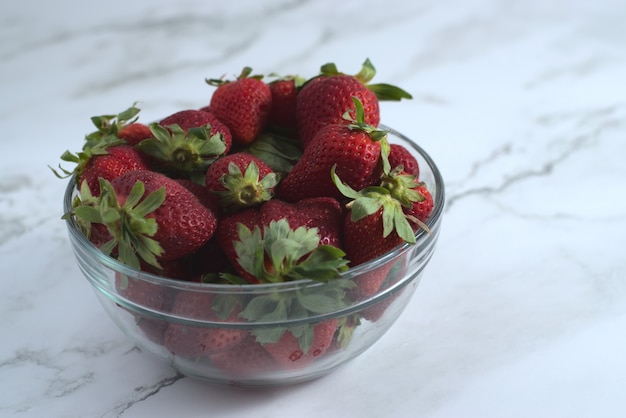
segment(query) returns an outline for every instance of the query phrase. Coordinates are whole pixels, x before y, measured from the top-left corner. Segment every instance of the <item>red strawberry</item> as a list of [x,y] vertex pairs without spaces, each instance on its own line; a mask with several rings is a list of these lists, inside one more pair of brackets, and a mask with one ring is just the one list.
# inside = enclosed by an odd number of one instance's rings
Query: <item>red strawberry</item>
[[140,269],[142,261],[157,268],[161,267],[158,260],[174,260],[190,254],[203,246],[213,234],[217,226],[217,216],[208,209],[185,187],[164,175],[149,171],[131,171],[109,182],[104,179],[100,182],[102,193],[96,201],[88,197],[85,203],[75,206],[74,211],[77,218],[88,222],[106,224],[113,239],[100,249],[109,254],[116,250],[118,259],[131,266]]
[[[170,323],[165,333],[164,340],[165,347],[173,354],[193,358],[212,354],[232,349],[246,337],[247,331],[243,329],[233,328],[226,328],[221,326],[209,327],[202,327],[176,323]],[[183,292],[178,293],[171,309],[172,314],[180,317],[218,323],[223,321],[236,322],[239,311],[238,305],[233,301],[227,301],[228,297],[209,293]]]
[[[341,259],[343,253],[339,249],[342,211],[337,201],[330,198],[317,198],[291,204],[274,199],[264,203],[258,208],[250,208],[222,218],[216,236],[226,255],[237,272],[247,281],[251,283],[284,281],[304,278],[309,268],[310,277],[305,278],[326,280],[330,277],[335,277],[344,263]],[[272,254],[271,242],[275,238],[297,243],[298,251],[283,255],[277,259]],[[324,265],[321,258],[318,265],[314,266],[302,263],[314,254],[328,260],[328,264]],[[259,245],[264,247],[264,253],[257,251]],[[280,227],[272,223],[284,222]]]
[[[97,142],[107,137],[111,136],[117,138],[126,139],[119,136],[120,132],[128,128],[131,130],[125,133],[128,134],[137,128],[129,128],[137,122],[140,109],[134,105],[129,108],[115,115],[105,115],[95,116],[90,119],[97,130],[87,135],[85,139],[89,142]],[[129,142],[130,146],[135,144]]]
[[239,152],[227,155],[214,162],[206,171],[205,184],[206,189],[220,206],[230,210],[234,210],[257,205],[272,198],[274,194],[274,189],[278,182],[278,177],[268,165],[258,158],[248,153]]
[[139,152],[132,147],[123,143],[120,139],[110,136],[97,141],[88,141],[81,152],[74,154],[67,151],[61,156],[61,159],[68,162],[76,163],[75,168],[71,171],[60,168],[64,174],[62,176],[53,170],[58,177],[64,177],[75,175],[79,186],[85,180],[94,196],[98,196],[100,192],[99,178],[110,181],[117,177],[130,171],[139,170],[148,170],[149,166],[145,157]]
[[117,135],[120,139],[124,140],[129,146],[134,146],[145,139],[152,137],[152,133],[149,127],[142,123],[136,122],[125,126],[120,129]]
[[232,145],[232,135],[229,128],[207,109],[194,110],[194,108],[177,112],[161,120],[159,124],[164,127],[176,124],[186,132],[191,128],[206,127],[204,126],[210,125],[210,135],[221,134],[223,138],[226,147],[224,154],[228,153]]
[[177,182],[192,192],[197,199],[218,218],[221,213],[221,208],[218,206],[209,192],[205,187],[188,179],[176,179]]
[[[115,281],[116,291],[125,299],[138,306],[159,311],[164,311],[168,310],[172,300],[172,296],[166,291],[164,287],[150,282],[136,279],[120,274],[116,274]],[[136,324],[151,341],[162,344],[164,335],[167,325],[166,321],[140,314],[131,309],[127,309],[135,318]]]
[[[151,157],[154,170],[165,173],[171,177],[189,178],[199,183],[204,183],[204,175],[208,167],[226,152],[227,146],[222,133],[214,133],[211,125],[190,128],[186,130],[176,124],[165,127],[153,122],[150,127],[153,136],[136,145],[137,149]],[[209,114],[201,111],[194,111],[203,114]]]
[[88,185],[95,195],[99,195],[99,179],[103,178],[110,181],[130,171],[141,170],[147,170],[149,167],[146,158],[129,145],[116,145],[105,148],[105,154],[93,154],[94,148],[91,149],[91,155],[79,174],[79,182],[86,180]]
[[[380,186],[366,188],[358,192],[344,185],[333,170],[333,180],[345,196],[353,200],[347,205],[349,210],[345,217],[343,230],[344,248],[352,266],[367,262],[387,253],[404,242],[416,243],[415,233],[420,227],[429,230],[424,223],[432,209],[432,197],[423,195],[423,184],[417,183],[414,176],[406,175],[396,170],[388,171],[388,164],[383,164],[385,173]],[[377,292],[386,278],[392,264],[387,263],[363,275],[359,280],[357,291],[353,292],[358,298],[370,296]],[[360,245],[365,241],[369,245]]]
[[252,69],[246,66],[235,81],[226,81],[219,79],[210,79],[206,80],[209,85],[218,86],[211,98],[208,108],[215,115],[230,129],[234,141],[240,144],[248,144],[258,137],[266,125],[271,111],[272,97],[269,86],[261,80],[262,76],[250,76]]
[[400,144],[390,144],[389,161],[391,168],[395,168],[402,164],[403,170],[406,174],[414,175],[415,177],[419,177],[419,164],[416,158],[407,148]]
[[293,136],[296,132],[297,127],[296,122],[296,106],[299,89],[303,82],[302,78],[296,77],[280,78],[268,84],[272,95],[272,105],[269,119],[267,124],[270,129],[275,130],[289,136]]
[[339,201],[333,198],[321,197],[316,198],[307,198],[294,203],[285,202],[278,199],[273,199],[262,206],[261,211],[261,225],[268,225],[272,221],[277,221],[281,219],[286,219],[292,229],[302,226],[309,228],[316,228],[320,239],[318,244],[323,245],[329,245],[340,248],[341,246],[341,233],[343,214]]
[[260,343],[256,342],[254,336],[250,336],[228,351],[224,351],[210,356],[211,363],[216,367],[233,376],[237,377],[244,376],[248,377],[274,370],[276,365],[273,359]]
[[[310,328],[303,328],[301,327],[285,331],[277,342],[263,344],[264,348],[281,367],[287,370],[302,368],[309,366],[315,359],[321,356],[331,347],[338,323],[338,319],[330,319],[314,325]],[[309,332],[311,335],[304,335]]]
[[352,98],[356,97],[362,104],[365,111],[365,123],[377,127],[380,121],[379,100],[399,100],[403,98],[411,98],[410,94],[394,86],[386,84],[368,84],[374,76],[376,72],[370,61],[366,59],[361,70],[357,75],[347,75],[339,72],[334,64],[327,64],[321,67],[320,75],[305,84],[298,95],[296,113],[298,136],[304,148],[308,147],[313,138],[322,127],[332,124],[342,124],[346,123],[343,117],[345,111],[349,108],[353,118],[355,109]]
[[214,235],[207,243],[193,254],[189,260],[189,267],[194,281],[201,282],[206,282],[207,276],[212,276],[211,282],[219,281],[219,277],[214,277],[219,273],[228,272],[232,269],[228,259],[225,255],[223,249]]
[[293,202],[309,197],[327,196],[341,199],[342,194],[334,185],[330,175],[331,169],[335,165],[338,176],[351,187],[357,190],[378,183],[381,172],[381,142],[386,143],[386,133],[364,123],[364,113],[359,101],[355,98],[355,105],[357,109],[356,119],[349,124],[333,124],[324,126],[314,137],[300,159],[279,186],[279,195],[282,199]]

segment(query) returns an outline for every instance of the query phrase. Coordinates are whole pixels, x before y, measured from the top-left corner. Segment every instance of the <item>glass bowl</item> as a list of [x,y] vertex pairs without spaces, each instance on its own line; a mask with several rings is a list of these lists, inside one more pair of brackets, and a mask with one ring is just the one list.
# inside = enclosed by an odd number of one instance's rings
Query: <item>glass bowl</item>
[[[426,224],[430,231],[418,230],[415,244],[403,244],[386,254],[343,272],[341,278],[325,283],[309,280],[273,284],[241,285],[212,284],[182,281],[135,270],[104,254],[88,240],[73,217],[66,219],[69,237],[78,265],[107,313],[128,338],[141,350],[156,356],[184,375],[220,384],[254,387],[262,387],[297,383],[321,377],[363,353],[383,336],[399,317],[409,302],[435,249],[443,213],[444,199],[444,184],[437,166],[424,150],[402,134],[390,129],[389,142],[403,144],[416,156],[420,169],[419,180],[425,183],[433,196],[434,208]],[[289,332],[300,337],[307,328],[326,342],[320,347],[312,346],[305,353],[296,345],[287,362],[274,360],[259,341]],[[274,321],[271,314],[277,307],[278,300],[304,300],[307,308],[290,311],[286,320]],[[381,274],[386,276],[380,291],[363,297],[357,290],[360,282]],[[236,314],[254,303],[256,309],[267,309],[266,319],[249,323]],[[75,181],[70,179],[64,197],[64,213],[69,212],[77,192]],[[177,301],[185,299],[203,303],[207,310],[176,309]],[[210,310],[219,308],[222,315],[216,315]],[[230,307],[229,314],[223,315],[224,307]]]

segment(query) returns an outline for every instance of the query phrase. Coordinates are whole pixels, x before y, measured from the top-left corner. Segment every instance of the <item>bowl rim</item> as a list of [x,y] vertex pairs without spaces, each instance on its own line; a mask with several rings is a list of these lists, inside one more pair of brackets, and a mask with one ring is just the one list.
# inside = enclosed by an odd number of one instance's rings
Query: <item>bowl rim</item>
[[[65,218],[69,233],[80,243],[81,247],[88,252],[92,259],[96,259],[106,267],[117,272],[131,277],[181,290],[217,293],[231,293],[238,291],[249,293],[265,293],[269,291],[290,291],[307,287],[324,286],[325,282],[318,281],[311,279],[305,279],[276,283],[246,284],[222,284],[185,281],[155,274],[135,269],[100,251],[84,234],[73,216]],[[434,209],[425,223],[431,231],[440,222],[445,203],[445,187],[443,178],[437,165],[426,151],[414,141],[398,131],[380,123],[379,128],[386,130],[411,146],[428,165],[432,174],[436,191],[434,198]],[[428,241],[436,238],[420,228],[415,235],[417,243],[413,244],[404,242],[388,252],[364,263],[342,272],[340,278],[335,280],[346,279],[366,273],[416,247],[420,241]],[[76,178],[72,175],[66,187],[63,203],[63,213],[67,215],[71,210],[76,188]]]

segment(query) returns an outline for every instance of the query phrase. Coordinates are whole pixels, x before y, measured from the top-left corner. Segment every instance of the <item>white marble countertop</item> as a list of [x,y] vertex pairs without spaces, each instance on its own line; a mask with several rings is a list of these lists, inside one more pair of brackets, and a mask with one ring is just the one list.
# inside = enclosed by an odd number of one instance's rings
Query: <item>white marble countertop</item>
[[[491,0],[405,1],[255,1],[221,2],[114,1],[98,4],[74,0],[42,2],[26,1],[4,5],[0,22],[0,125],[1,129],[0,184],[0,417],[302,417],[626,417],[626,257],[626,164],[626,7],[622,0],[525,1]],[[310,74],[331,60],[346,72],[356,72],[368,56],[379,70],[375,80],[398,84],[415,95],[411,102],[382,104],[382,121],[417,140],[437,162],[447,183],[447,207],[438,248],[409,307],[387,335],[360,357],[326,378],[294,387],[259,392],[220,388],[182,377],[132,346],[111,322],[75,264],[61,217],[64,182],[53,177],[47,165],[56,165],[63,150],[77,150],[90,128],[89,116],[122,110],[139,100],[143,118],[154,119],[182,108],[204,105],[210,92],[203,78],[235,73],[248,64],[257,71]]]

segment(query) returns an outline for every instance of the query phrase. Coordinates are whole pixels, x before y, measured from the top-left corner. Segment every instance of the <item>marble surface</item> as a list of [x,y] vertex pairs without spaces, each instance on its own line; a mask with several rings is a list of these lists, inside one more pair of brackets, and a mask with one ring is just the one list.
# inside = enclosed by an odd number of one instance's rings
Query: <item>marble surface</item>
[[[626,332],[626,196],[624,192],[626,143],[626,7],[622,0],[523,1],[494,0],[280,1],[112,1],[98,4],[74,0],[43,2],[29,0],[4,4],[0,22],[0,121],[3,150],[0,156],[0,257],[3,273],[0,287],[0,416],[31,417],[253,417],[325,416],[338,417],[626,417]],[[247,64],[259,72],[313,74],[324,62],[335,61],[345,72],[356,72],[367,56],[378,69],[376,80],[398,84],[415,95],[411,102],[382,104],[382,121],[417,140],[437,162],[447,183],[447,206],[438,249],[412,302],[392,330],[369,351],[328,377],[296,387],[253,392],[215,387],[182,377],[132,346],[109,319],[73,260],[61,214],[61,200],[65,182],[54,178],[47,165],[56,165],[63,150],[77,150],[90,128],[89,116],[119,111],[139,100],[144,120],[155,119],[179,109],[205,105],[211,92],[203,78],[237,73]]]

